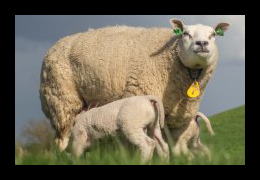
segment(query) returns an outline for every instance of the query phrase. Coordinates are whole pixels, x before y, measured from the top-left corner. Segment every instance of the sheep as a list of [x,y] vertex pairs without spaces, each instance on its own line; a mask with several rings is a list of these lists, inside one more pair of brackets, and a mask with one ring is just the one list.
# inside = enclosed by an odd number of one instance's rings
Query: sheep
[[[187,128],[198,112],[199,106],[205,91],[206,86],[214,71],[218,60],[218,51],[215,41],[217,32],[221,32],[220,35],[228,29],[229,23],[220,23],[214,28],[200,24],[194,25],[185,25],[182,21],[175,19],[170,20],[174,30],[179,30],[183,34],[174,34],[170,28],[150,28],[119,26],[102,28],[68,36],[58,41],[47,53],[44,59],[41,73],[40,96],[42,109],[44,113],[50,120],[56,132],[55,142],[61,151],[66,147],[70,136],[72,127],[76,120],[75,118],[81,111],[83,107],[93,103],[98,103],[102,105],[124,98],[133,96],[152,95],[162,98],[166,114],[166,120],[171,132],[179,129],[183,130],[180,136],[185,132],[185,127]],[[200,88],[200,96],[191,98],[187,96],[187,91],[196,79]]]
[[177,134],[182,132],[182,130],[178,129],[177,131],[173,131],[173,132],[172,136],[176,144],[173,150],[173,153],[178,156],[181,154],[186,155],[191,161],[194,157],[194,154],[188,150],[187,145],[182,143],[188,143],[188,144],[194,152],[201,155],[206,156],[210,159],[211,159],[211,155],[210,151],[207,146],[201,143],[200,136],[200,124],[198,120],[199,116],[206,124],[207,129],[212,137],[213,136],[216,135],[215,134],[211,126],[210,120],[202,113],[198,112],[196,117],[190,123],[190,124],[186,130],[185,128],[185,133],[184,133],[180,136],[181,135]]
[[210,160],[211,158],[211,154],[209,148],[205,145],[201,143],[200,134],[200,129],[201,131],[200,125],[198,120],[199,116],[206,124],[207,129],[211,136],[215,136],[215,134],[211,126],[210,120],[202,113],[200,112],[198,112],[196,117],[195,119],[197,126],[197,128],[195,130],[194,136],[192,140],[191,139],[192,144],[192,148],[194,152],[202,155],[203,156],[207,156]]
[[[93,108],[88,111],[84,111],[77,116],[75,125],[72,131],[73,142],[72,143],[73,154],[78,158],[86,148],[90,147],[92,142],[97,139],[100,139],[107,136],[114,136],[120,132],[124,135],[124,137],[141,150],[141,157],[143,162],[146,162],[150,160],[153,154],[154,148],[156,147],[158,154],[167,161],[169,160],[169,150],[168,146],[163,140],[160,128],[163,128],[164,124],[164,111],[162,102],[159,98],[152,96],[133,96],[133,97],[122,99],[97,108]],[[146,128],[148,135],[144,132]]]

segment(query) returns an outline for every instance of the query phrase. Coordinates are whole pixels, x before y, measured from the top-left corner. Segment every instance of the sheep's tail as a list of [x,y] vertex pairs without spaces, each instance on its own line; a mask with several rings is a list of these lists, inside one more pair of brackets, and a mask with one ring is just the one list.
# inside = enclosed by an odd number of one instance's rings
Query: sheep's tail
[[156,121],[155,123],[157,124],[159,122],[161,129],[164,128],[165,115],[164,112],[163,104],[161,99],[155,96],[150,96],[148,97],[150,101],[156,110],[157,112],[156,111],[157,116]]
[[203,114],[204,113],[199,112],[198,111],[197,116],[201,117],[204,122],[205,122],[208,130],[211,135],[214,136],[215,134],[211,126],[210,120]]

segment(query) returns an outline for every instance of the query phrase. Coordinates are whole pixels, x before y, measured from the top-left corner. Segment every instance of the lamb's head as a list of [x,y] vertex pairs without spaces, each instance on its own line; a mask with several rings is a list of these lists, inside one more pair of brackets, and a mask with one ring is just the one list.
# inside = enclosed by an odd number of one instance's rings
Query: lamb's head
[[224,32],[228,30],[229,23],[220,23],[214,28],[207,26],[199,24],[195,25],[185,25],[182,21],[175,19],[171,19],[170,21],[174,29],[182,33],[177,36],[179,37],[178,46],[178,50],[179,56],[183,64],[187,67],[194,69],[203,69],[213,64],[217,59],[217,52],[218,54],[217,46],[215,40],[218,35],[222,36]]

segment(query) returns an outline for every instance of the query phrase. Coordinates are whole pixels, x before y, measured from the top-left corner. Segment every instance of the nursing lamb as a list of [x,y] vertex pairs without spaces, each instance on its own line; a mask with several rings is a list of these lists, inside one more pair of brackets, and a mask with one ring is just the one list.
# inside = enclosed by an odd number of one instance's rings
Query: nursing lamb
[[211,154],[209,148],[205,145],[201,143],[200,135],[201,129],[199,119],[200,117],[206,124],[207,129],[212,137],[213,136],[216,135],[215,134],[211,126],[210,120],[202,113],[198,112],[196,117],[192,120],[191,121],[189,127],[186,129],[179,129],[177,130],[172,133],[172,137],[175,143],[175,147],[172,152],[176,155],[187,155],[190,160],[194,159],[194,154],[189,151],[188,146],[189,146],[192,151],[196,153],[201,155],[206,156],[210,159],[211,159]]
[[127,140],[138,147],[141,152],[141,157],[144,162],[146,162],[151,159],[155,146],[159,155],[167,161],[169,158],[169,150],[168,146],[164,141],[161,134],[161,129],[164,125],[164,111],[162,102],[159,98],[152,96],[135,96],[128,98],[122,99],[97,108],[90,109],[89,111],[84,111],[76,117],[76,123],[72,131],[73,139],[72,145],[74,154],[79,157],[85,149],[91,146],[93,141],[107,136],[115,136],[119,132],[121,132]]

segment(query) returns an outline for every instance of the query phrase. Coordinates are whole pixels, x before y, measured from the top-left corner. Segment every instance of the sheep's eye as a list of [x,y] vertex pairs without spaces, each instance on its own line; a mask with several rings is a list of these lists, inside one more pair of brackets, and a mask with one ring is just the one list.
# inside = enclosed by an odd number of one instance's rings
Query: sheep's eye
[[191,38],[191,36],[188,32],[184,32],[183,35],[186,36],[187,36]]
[[216,37],[216,33],[212,33],[214,34],[211,34],[210,39],[214,37]]

